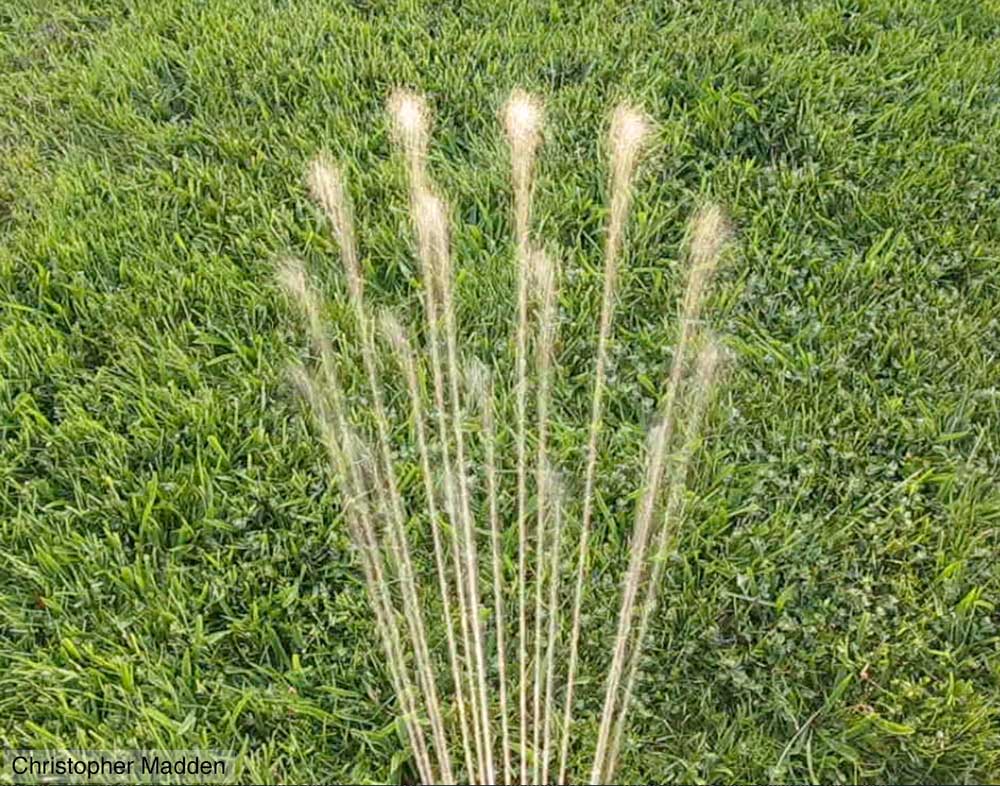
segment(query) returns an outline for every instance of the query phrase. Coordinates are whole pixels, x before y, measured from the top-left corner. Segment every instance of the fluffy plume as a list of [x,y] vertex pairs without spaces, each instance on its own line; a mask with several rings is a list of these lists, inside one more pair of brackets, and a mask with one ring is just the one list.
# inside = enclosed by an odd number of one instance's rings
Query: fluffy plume
[[326,155],[320,155],[311,162],[308,169],[308,182],[311,194],[327,216],[335,239],[339,245],[350,292],[353,298],[361,299],[363,283],[358,261],[353,226],[353,219],[351,206],[341,171]]
[[525,153],[533,153],[540,140],[542,125],[542,108],[539,100],[521,89],[515,89],[505,104],[502,113],[504,129],[511,147]]
[[416,93],[400,89],[393,92],[390,98],[388,107],[396,142],[404,149],[408,164],[412,194],[426,187],[426,159],[428,139],[429,113],[425,99]]

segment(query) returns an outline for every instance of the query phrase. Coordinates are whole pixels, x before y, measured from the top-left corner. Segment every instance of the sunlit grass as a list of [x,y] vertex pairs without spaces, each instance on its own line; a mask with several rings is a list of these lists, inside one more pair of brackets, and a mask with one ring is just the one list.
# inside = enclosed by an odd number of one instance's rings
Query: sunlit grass
[[[515,368],[510,319],[516,291],[509,165],[497,116],[515,84],[545,97],[546,136],[535,176],[532,226],[563,250],[552,457],[577,478],[584,470],[608,199],[601,147],[609,108],[630,97],[656,121],[655,144],[640,166],[615,318],[591,544],[586,597],[607,599],[581,620],[590,639],[612,641],[644,443],[675,347],[686,219],[705,199],[725,202],[737,231],[740,258],[718,276],[707,318],[734,356],[690,467],[689,513],[664,572],[617,771],[621,780],[988,781],[997,772],[996,555],[999,410],[996,393],[998,262],[997,16],[988,4],[967,2],[741,3],[516,6],[500,19],[492,3],[384,8],[380,3],[238,2],[126,4],[16,1],[0,10],[0,641],[0,742],[9,746],[229,748],[246,751],[247,781],[387,781],[415,773],[356,552],[325,472],[326,457],[288,383],[287,365],[305,344],[272,276],[275,257],[300,254],[319,280],[326,319],[338,344],[355,334],[332,239],[310,200],[302,172],[319,149],[347,165],[368,303],[416,324],[420,298],[404,161],[393,155],[384,106],[395,84],[425,91],[436,119],[428,165],[453,211],[457,327],[473,356]],[[589,772],[608,662],[581,657],[569,770]],[[386,398],[394,445],[412,445],[402,374]],[[500,434],[502,512],[516,512],[516,444]],[[419,455],[410,454],[400,480],[406,494],[420,494]],[[563,542],[578,543],[580,498],[570,494]],[[365,389],[362,358],[354,355],[343,384],[351,397]],[[434,582],[433,544],[425,542],[414,573]],[[427,626],[431,652],[447,651],[444,622]],[[500,543],[508,575],[516,569],[516,536]],[[516,412],[516,401],[498,393],[498,412]]]

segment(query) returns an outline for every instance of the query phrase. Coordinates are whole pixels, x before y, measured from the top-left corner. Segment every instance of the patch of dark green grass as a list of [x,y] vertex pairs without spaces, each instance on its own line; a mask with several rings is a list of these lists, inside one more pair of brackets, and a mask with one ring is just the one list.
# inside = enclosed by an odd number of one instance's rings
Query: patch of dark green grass
[[[571,472],[583,453],[599,289],[605,170],[596,141],[617,98],[634,97],[660,123],[655,155],[643,166],[624,271],[599,489],[587,640],[609,641],[640,466],[642,440],[671,357],[683,221],[703,196],[729,206],[739,247],[718,285],[713,320],[737,355],[691,483],[693,505],[666,580],[619,776],[624,780],[992,781],[1000,774],[997,530],[1000,525],[1000,184],[1000,14],[990,3],[927,1],[581,4],[425,4],[293,2],[12,2],[0,11],[0,744],[12,747],[229,748],[246,753],[245,781],[390,780],[412,773],[358,570],[326,476],[324,457],[284,376],[303,341],[272,280],[275,255],[300,253],[325,281],[337,330],[351,334],[331,241],[304,193],[304,163],[323,147],[343,161],[351,181],[371,299],[415,314],[417,293],[401,167],[391,157],[383,101],[399,83],[427,91],[437,111],[430,165],[463,223],[455,238],[460,323],[474,353],[509,368],[513,282],[506,165],[495,111],[515,84],[545,94],[549,121],[537,192],[537,233],[565,250],[555,449]],[[585,648],[573,771],[586,772],[600,706],[604,646]]]

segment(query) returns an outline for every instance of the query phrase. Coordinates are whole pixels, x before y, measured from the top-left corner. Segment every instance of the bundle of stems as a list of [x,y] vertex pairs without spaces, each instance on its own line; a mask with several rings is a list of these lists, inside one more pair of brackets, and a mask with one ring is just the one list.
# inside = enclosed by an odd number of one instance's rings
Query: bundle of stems
[[[464,357],[459,342],[448,208],[428,174],[429,112],[421,95],[397,90],[388,104],[395,140],[405,161],[415,252],[422,284],[422,320],[417,332],[386,310],[375,313],[367,302],[347,183],[336,163],[321,155],[309,165],[308,188],[325,215],[340,252],[355,340],[351,347],[336,346],[323,316],[321,298],[300,261],[281,261],[279,280],[304,319],[316,363],[295,368],[292,375],[311,411],[341,494],[342,514],[358,556],[417,779],[427,783],[569,783],[571,753],[590,759],[592,784],[614,779],[643,649],[673,537],[684,514],[686,478],[718,376],[720,351],[717,339],[700,326],[703,305],[728,232],[722,209],[707,204],[694,217],[690,231],[686,288],[681,303],[677,339],[657,423],[651,430],[605,682],[603,707],[593,751],[581,750],[574,717],[603,420],[620,264],[638,164],[653,132],[644,113],[625,103],[612,114],[608,137],[610,201],[604,247],[602,301],[595,342],[594,375],[582,477],[574,479],[549,456],[559,312],[560,255],[545,249],[531,235],[531,206],[536,155],[544,133],[541,101],[517,89],[500,114],[510,154],[516,275],[513,378],[507,384],[502,369]],[[406,411],[421,480],[416,494],[406,492],[386,394],[387,377],[404,382]],[[364,393],[351,396],[342,378],[349,348],[360,354]],[[509,511],[501,485],[508,443],[513,445],[513,500]],[[566,490],[571,483],[583,492],[578,528],[572,528]],[[434,577],[417,575],[428,530]],[[444,654],[430,651],[439,617],[444,627]],[[497,416],[509,387],[514,395],[513,417]],[[516,542],[516,559],[505,560],[506,541]]]

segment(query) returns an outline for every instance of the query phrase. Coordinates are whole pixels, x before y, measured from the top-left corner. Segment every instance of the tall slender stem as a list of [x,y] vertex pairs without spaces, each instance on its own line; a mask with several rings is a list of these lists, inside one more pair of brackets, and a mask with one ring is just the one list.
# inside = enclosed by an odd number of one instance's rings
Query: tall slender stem
[[553,540],[550,550],[548,616],[548,629],[547,633],[545,691],[543,718],[543,741],[541,778],[540,783],[545,784],[549,783],[549,771],[551,748],[551,729],[555,671],[555,650],[557,635],[558,605],[558,597],[560,582],[560,560],[562,540],[563,494],[561,487],[555,479],[549,479],[549,486],[552,492],[552,515],[554,522]]
[[[469,605],[463,573],[462,549],[459,540],[462,513],[459,504],[457,470],[451,454],[447,412],[445,402],[444,351],[440,328],[441,297],[435,272],[435,236],[441,232],[436,226],[444,218],[435,199],[430,195],[426,166],[428,135],[428,112],[424,98],[406,91],[398,91],[391,97],[389,107],[394,123],[397,140],[405,152],[410,190],[411,214],[416,232],[417,248],[424,288],[424,313],[432,372],[435,416],[442,455],[446,507],[451,524],[449,528],[452,560],[455,566],[455,588],[458,601],[462,648],[465,658],[465,685],[455,684],[456,699],[460,707],[468,707],[471,718],[467,719],[463,710],[459,714],[463,741],[472,738],[475,750],[475,762],[468,745],[464,744],[468,780],[484,781],[486,773],[483,737],[487,730],[481,728],[472,662],[473,645],[469,623]],[[473,730],[469,734],[469,721]]]
[[579,540],[570,640],[568,673],[563,718],[563,734],[560,748],[558,782],[565,783],[572,722],[572,712],[577,665],[583,595],[590,537],[598,447],[603,415],[603,399],[606,383],[609,338],[612,325],[616,298],[618,262],[632,191],[632,183],[638,158],[648,133],[648,124],[643,115],[624,104],[615,111],[609,135],[609,148],[611,152],[611,171],[609,180],[611,207],[606,238],[602,300],[599,326],[586,462],[583,510]]
[[294,370],[293,376],[306,399],[310,404],[332,462],[339,472],[346,516],[352,538],[360,553],[368,591],[376,616],[377,627],[386,653],[394,689],[402,705],[404,724],[422,777],[433,783],[436,774],[430,763],[419,718],[417,696],[405,664],[397,626],[382,571],[380,553],[366,500],[368,495],[355,448],[357,442],[348,423],[342,390],[334,364],[334,352],[321,321],[318,299],[308,284],[301,263],[296,260],[285,260],[279,272],[281,283],[305,316],[311,342],[320,358],[320,366],[326,397],[320,394],[311,376],[303,369]]
[[641,608],[638,629],[635,634],[629,659],[621,703],[615,723],[613,737],[602,776],[602,782],[612,782],[617,765],[618,756],[649,624],[657,603],[658,593],[666,564],[667,550],[683,511],[685,483],[693,452],[701,433],[701,426],[712,392],[720,355],[720,351],[714,339],[709,338],[697,357],[697,367],[688,397],[689,403],[685,415],[685,429],[684,442],[669,472],[668,499],[651,558],[650,575],[646,583],[646,595]]
[[527,447],[526,442],[527,420],[527,363],[529,244],[531,181],[535,153],[540,140],[541,110],[537,101],[522,91],[516,89],[507,102],[504,112],[504,124],[511,152],[515,237],[518,274],[517,296],[516,367],[516,416],[518,568],[518,642],[520,735],[520,783],[528,783],[527,754],[528,707],[527,602],[526,584],[527,536]]
[[545,548],[545,524],[549,514],[547,501],[549,466],[547,449],[553,344],[556,330],[556,311],[557,275],[555,262],[542,252],[535,252],[532,256],[532,272],[540,300],[539,339],[536,350],[537,384],[536,416],[537,422],[536,491],[537,500],[535,574],[534,647],[534,670],[532,735],[534,759],[532,771],[534,783],[538,783],[541,772],[542,692],[543,673],[542,666],[543,638],[542,634],[543,590],[543,579]]
[[666,453],[671,443],[674,425],[673,412],[686,362],[687,351],[696,321],[699,317],[707,286],[715,270],[726,234],[726,222],[719,207],[709,205],[698,213],[694,219],[690,254],[691,262],[682,310],[679,336],[662,409],[662,422],[655,439],[651,443],[646,475],[630,546],[630,561],[623,583],[622,599],[611,666],[607,677],[604,704],[591,774],[591,783],[598,783],[604,770],[616,697],[621,679],[629,632],[634,612],[635,600],[644,566],[650,527],[659,496],[659,489]]
[[464,531],[464,508],[460,499],[459,485],[460,465],[451,453],[445,389],[446,374],[442,355],[446,355],[445,338],[441,335],[439,309],[444,309],[443,302],[439,302],[439,286],[435,260],[437,236],[446,230],[439,226],[444,221],[442,208],[434,196],[426,192],[417,195],[416,210],[420,254],[428,295],[425,299],[425,308],[429,337],[436,414],[444,467],[445,489],[451,523],[451,548],[456,571],[461,630],[466,661],[466,679],[477,767],[469,770],[470,779],[476,778],[481,782],[486,781],[485,742],[484,737],[489,729],[482,727],[473,661],[474,656],[473,627],[470,623],[470,610],[475,609],[468,591],[468,582],[465,573],[461,535]]
[[479,707],[483,738],[486,777],[488,783],[496,783],[492,749],[492,736],[490,732],[483,627],[479,613],[480,605],[478,585],[479,578],[475,527],[470,507],[468,484],[468,468],[465,455],[460,390],[459,384],[460,366],[458,358],[455,310],[452,293],[452,272],[447,233],[447,222],[443,219],[444,209],[438,200],[438,210],[443,218],[435,224],[437,231],[435,260],[445,322],[446,346],[446,365],[450,391],[451,417],[454,434],[460,505],[462,514],[465,567],[469,605],[470,627],[472,631],[475,660],[476,679],[479,692]]
[[327,214],[340,247],[351,301],[361,339],[361,353],[374,410],[381,463],[380,473],[388,492],[388,517],[390,539],[399,562],[398,568],[406,620],[413,643],[419,677],[427,705],[435,749],[443,777],[449,782],[454,780],[449,748],[440,708],[422,613],[417,600],[417,589],[412,566],[411,550],[406,530],[406,521],[396,479],[387,419],[376,364],[376,354],[370,321],[364,305],[363,282],[357,257],[350,203],[339,170],[321,158],[314,161],[310,170],[310,184],[315,198]]
[[445,556],[440,529],[440,524],[432,473],[420,387],[412,345],[403,328],[389,313],[382,314],[382,328],[393,347],[406,379],[418,450],[424,482],[425,494],[432,535],[435,560],[446,630],[446,640],[460,723],[463,749],[467,765],[471,776],[472,756],[465,706],[462,693],[462,668],[457,647],[453,622]]
[[493,581],[495,632],[497,644],[497,659],[499,674],[499,694],[502,740],[503,784],[512,784],[511,750],[508,713],[505,614],[503,598],[503,577],[501,555],[496,453],[496,432],[494,410],[494,386],[492,376],[484,367],[477,374],[481,381],[473,387],[473,391],[482,401],[482,423],[485,457]]

